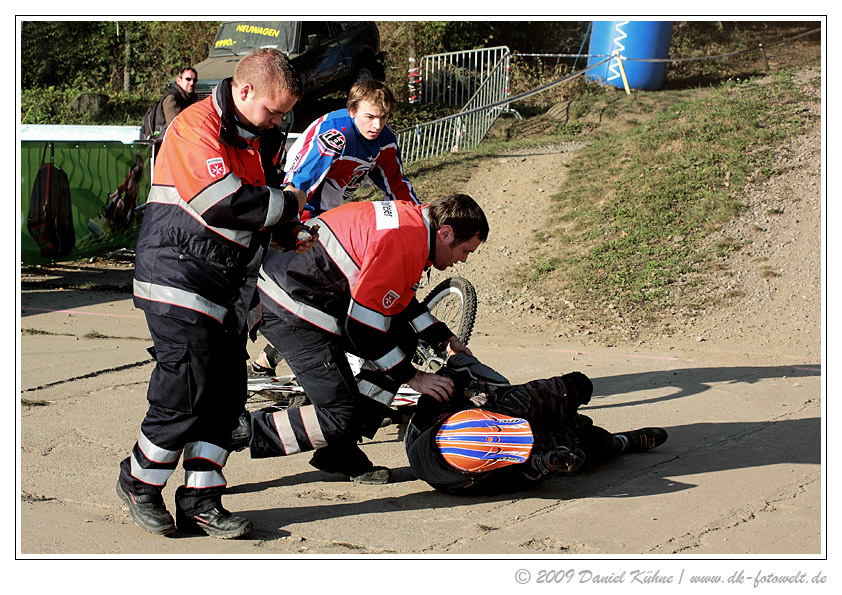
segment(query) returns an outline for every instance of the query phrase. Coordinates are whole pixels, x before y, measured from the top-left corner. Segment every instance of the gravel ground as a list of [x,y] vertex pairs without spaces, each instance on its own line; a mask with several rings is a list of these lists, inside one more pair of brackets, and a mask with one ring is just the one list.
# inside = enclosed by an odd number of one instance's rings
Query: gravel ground
[[[29,557],[191,557],[282,557],[292,585],[298,575],[310,585],[315,567],[321,590],[371,583],[372,571],[394,585],[408,574],[395,571],[393,555],[416,558],[473,557],[474,566],[457,574],[450,558],[425,575],[435,582],[476,588],[478,578],[505,589],[528,568],[537,574],[544,557],[599,570],[595,556],[606,556],[606,574],[618,571],[616,556],[633,556],[637,569],[658,569],[646,557],[695,554],[705,556],[703,572],[729,577],[733,571],[710,566],[709,559],[734,558],[748,574],[771,571],[767,559],[774,556],[777,575],[805,569],[819,575],[808,559],[826,552],[825,485],[820,347],[821,317],[821,228],[820,128],[808,104],[804,132],[779,152],[778,173],[745,188],[746,212],[709,241],[730,237],[748,244],[724,259],[706,287],[721,300],[717,307],[698,312],[669,312],[669,327],[644,329],[618,312],[607,329],[593,325],[563,289],[539,295],[537,287],[511,286],[504,280],[530,257],[541,220],[523,209],[525,196],[534,213],[542,213],[580,145],[574,143],[491,157],[462,189],[481,201],[491,221],[491,239],[457,271],[473,281],[481,300],[472,346],[482,360],[519,382],[577,368],[588,373],[598,388],[586,412],[611,431],[654,424],[668,429],[671,438],[662,448],[571,477],[552,478],[533,492],[467,500],[439,494],[411,474],[396,426],[387,426],[363,446],[374,461],[394,469],[396,481],[385,486],[360,486],[312,469],[307,454],[259,461],[237,452],[226,467],[229,489],[225,506],[252,519],[257,529],[248,539],[222,540],[185,535],[159,540],[139,530],[114,494],[115,470],[136,438],[151,367],[147,326],[129,299],[131,263],[69,263],[23,271],[21,282],[22,325],[20,375],[22,405],[19,416],[19,552]],[[27,588],[42,593],[78,578],[72,573],[29,572]],[[389,554],[387,564],[337,572],[338,555],[356,565],[361,554]],[[156,577],[171,585],[197,581],[179,565],[158,565]],[[176,481],[171,481],[164,498],[171,504]],[[313,566],[317,554],[331,568]]]

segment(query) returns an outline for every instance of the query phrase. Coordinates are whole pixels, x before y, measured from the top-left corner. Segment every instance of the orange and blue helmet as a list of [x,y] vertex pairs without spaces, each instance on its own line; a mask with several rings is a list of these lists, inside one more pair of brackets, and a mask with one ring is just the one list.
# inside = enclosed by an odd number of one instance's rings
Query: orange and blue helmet
[[526,420],[479,409],[469,409],[454,414],[447,418],[436,434],[436,444],[446,462],[455,469],[471,473],[481,473],[505,466],[525,462],[531,453],[533,442],[533,435],[530,425]]

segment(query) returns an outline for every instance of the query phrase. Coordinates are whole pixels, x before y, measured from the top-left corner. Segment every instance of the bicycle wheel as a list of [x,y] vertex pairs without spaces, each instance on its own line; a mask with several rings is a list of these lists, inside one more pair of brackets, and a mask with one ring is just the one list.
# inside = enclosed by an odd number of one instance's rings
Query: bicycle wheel
[[309,404],[309,399],[293,375],[275,377],[253,376],[248,378],[248,396],[246,407],[248,411],[262,410],[267,411],[278,411],[290,408],[294,408]]
[[456,335],[463,345],[467,345],[471,335],[475,321],[477,306],[477,298],[475,288],[468,279],[461,277],[453,277],[444,280],[434,287],[427,295],[422,302],[438,320],[445,323]]

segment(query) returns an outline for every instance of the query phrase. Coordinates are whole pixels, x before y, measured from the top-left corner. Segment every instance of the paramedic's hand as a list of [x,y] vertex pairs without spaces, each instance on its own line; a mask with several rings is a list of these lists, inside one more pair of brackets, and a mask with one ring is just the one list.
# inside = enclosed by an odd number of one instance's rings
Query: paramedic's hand
[[410,387],[421,394],[428,394],[439,402],[448,401],[452,395],[454,386],[452,380],[443,376],[435,374],[422,372],[418,370],[413,378],[406,382]]
[[456,336],[451,336],[445,343],[445,347],[446,351],[449,355],[453,355],[457,353],[464,353],[469,356],[473,355],[471,351],[468,347],[463,345]]
[[305,193],[300,189],[296,188],[292,185],[288,185],[283,188],[284,193],[288,191],[295,195],[295,196],[298,201],[298,212],[300,213],[304,210],[307,201],[307,197]]

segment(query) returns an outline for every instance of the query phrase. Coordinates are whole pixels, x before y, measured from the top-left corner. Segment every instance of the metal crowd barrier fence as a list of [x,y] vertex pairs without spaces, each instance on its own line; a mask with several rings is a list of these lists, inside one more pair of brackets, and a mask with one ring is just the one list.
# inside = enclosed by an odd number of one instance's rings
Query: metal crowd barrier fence
[[[550,88],[572,79],[607,62],[610,57],[586,68],[516,96],[509,96],[507,87],[504,93],[492,84],[478,90],[461,112],[396,132],[404,163],[435,157],[451,152],[472,148],[478,145],[498,115],[509,108],[510,103],[545,91]],[[500,63],[499,68],[507,67]],[[491,76],[486,80],[494,80]]]
[[[464,106],[490,77],[494,76],[502,78],[501,85],[508,87],[509,62],[510,50],[505,45],[496,47],[468,50],[423,56],[419,64],[419,71],[421,86],[421,101],[425,103],[436,102],[458,107]],[[501,70],[497,68],[501,62],[505,62],[505,69]]]
[[398,140],[404,163],[474,147],[480,142],[500,113],[508,109],[508,62],[505,58],[497,62],[494,68],[487,72],[483,82],[465,104],[458,114],[426,123],[398,133]]

